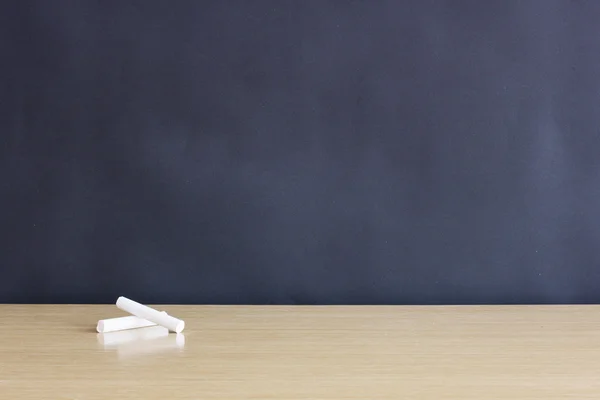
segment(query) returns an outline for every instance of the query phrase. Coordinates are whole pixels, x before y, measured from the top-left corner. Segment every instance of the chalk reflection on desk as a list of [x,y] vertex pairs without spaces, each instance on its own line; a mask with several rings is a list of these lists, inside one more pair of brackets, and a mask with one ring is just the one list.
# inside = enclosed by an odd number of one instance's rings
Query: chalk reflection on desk
[[185,337],[183,333],[175,334],[169,334],[169,330],[160,326],[151,327],[115,332],[97,334],[98,343],[106,350],[115,349],[117,352],[119,359],[142,355],[148,355],[183,350],[185,345]]

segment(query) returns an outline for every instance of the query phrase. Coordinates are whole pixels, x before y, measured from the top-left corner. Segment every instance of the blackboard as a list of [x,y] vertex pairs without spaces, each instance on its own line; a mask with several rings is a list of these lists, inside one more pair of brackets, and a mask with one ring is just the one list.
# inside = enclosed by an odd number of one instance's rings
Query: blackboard
[[583,303],[600,301],[600,1],[541,0],[488,2],[460,0],[286,1],[282,0],[146,1],[14,1],[0,4],[0,200],[1,204],[0,302],[109,303],[121,295],[148,303],[349,304]]

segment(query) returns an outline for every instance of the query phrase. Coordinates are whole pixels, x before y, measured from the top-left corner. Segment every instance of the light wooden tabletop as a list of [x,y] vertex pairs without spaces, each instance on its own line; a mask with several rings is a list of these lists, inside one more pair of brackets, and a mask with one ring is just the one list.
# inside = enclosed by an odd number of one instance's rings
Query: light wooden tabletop
[[183,336],[172,333],[167,336],[155,328],[101,335],[95,332],[96,320],[124,315],[114,306],[48,306],[0,305],[0,399],[375,399],[464,400],[529,399],[600,399],[600,306],[380,307],[351,307],[153,306],[187,322]]

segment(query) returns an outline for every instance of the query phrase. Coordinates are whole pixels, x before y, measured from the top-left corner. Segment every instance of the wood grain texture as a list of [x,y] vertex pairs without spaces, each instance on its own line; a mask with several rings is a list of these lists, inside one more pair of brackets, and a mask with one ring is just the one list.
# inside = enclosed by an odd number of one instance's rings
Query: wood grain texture
[[35,305],[0,305],[0,399],[370,399],[473,399],[598,399],[600,395],[600,306],[528,306],[362,307],[154,306],[186,321],[185,345],[173,333],[166,337],[109,345],[95,330],[96,320],[124,315],[115,306]]

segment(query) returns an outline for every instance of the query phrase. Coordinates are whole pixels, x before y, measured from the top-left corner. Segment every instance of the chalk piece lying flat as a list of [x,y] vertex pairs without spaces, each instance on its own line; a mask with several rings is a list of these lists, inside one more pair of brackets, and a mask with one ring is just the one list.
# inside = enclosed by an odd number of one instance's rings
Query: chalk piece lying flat
[[174,332],[178,333],[182,332],[185,326],[184,321],[173,317],[167,314],[146,306],[122,296],[117,299],[116,305],[118,308],[135,316],[153,322],[158,325],[162,326]]
[[[112,332],[124,330],[154,326],[157,324],[155,323],[136,316],[125,316],[116,318],[106,319],[98,321],[97,328],[97,332],[102,333]],[[161,312],[165,314],[167,312]]]
[[152,340],[169,336],[169,329],[155,325],[155,326],[138,329],[101,333],[97,334],[97,341],[106,348],[117,347],[122,345],[139,341],[148,340],[152,341]]

